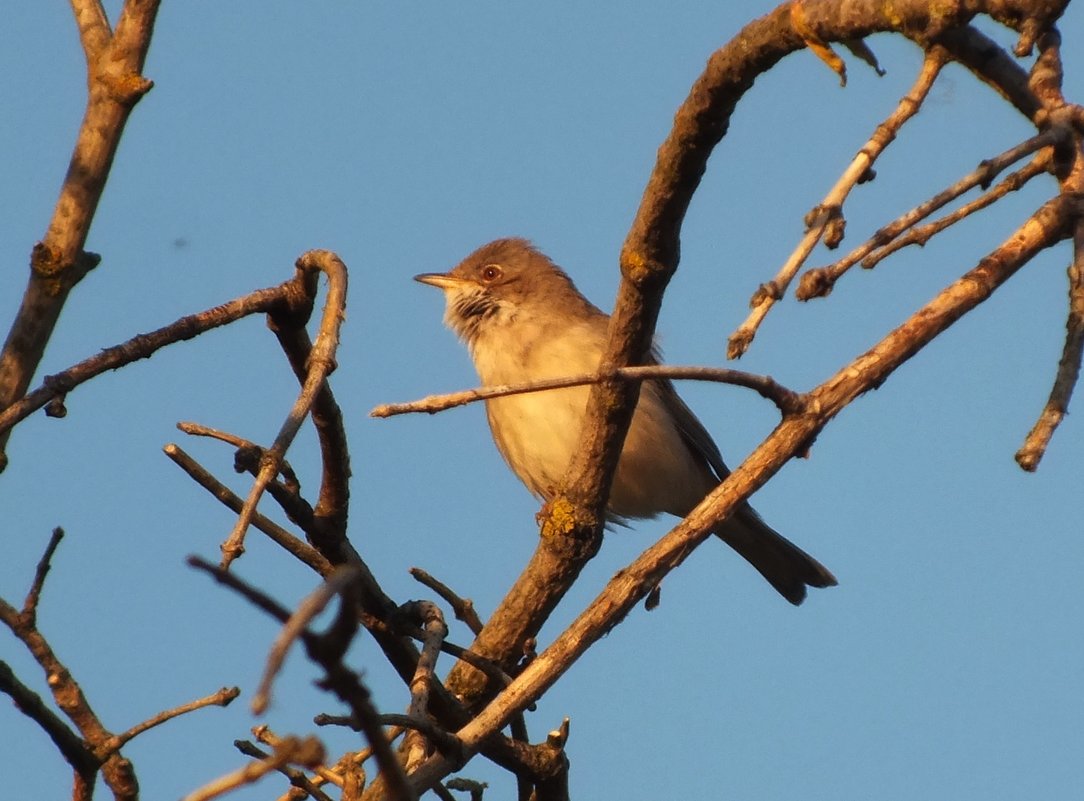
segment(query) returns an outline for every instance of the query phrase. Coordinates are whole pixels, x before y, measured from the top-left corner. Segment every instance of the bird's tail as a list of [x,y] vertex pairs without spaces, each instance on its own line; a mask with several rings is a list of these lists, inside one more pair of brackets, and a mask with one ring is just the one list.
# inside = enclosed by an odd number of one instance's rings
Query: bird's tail
[[766,524],[751,506],[745,504],[714,532],[758,570],[777,591],[792,604],[799,605],[806,598],[807,586],[821,588],[837,585],[837,580],[828,569]]

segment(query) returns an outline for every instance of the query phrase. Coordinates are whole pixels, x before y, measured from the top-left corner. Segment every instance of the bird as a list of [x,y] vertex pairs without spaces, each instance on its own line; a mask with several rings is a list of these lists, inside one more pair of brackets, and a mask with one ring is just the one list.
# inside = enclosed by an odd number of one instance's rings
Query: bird
[[[446,304],[444,322],[466,345],[483,386],[518,384],[597,372],[607,341],[609,316],[582,295],[568,275],[527,239],[515,237],[495,240],[476,249],[449,272],[417,274],[414,280],[442,289]],[[716,443],[667,379],[644,380],[616,469],[606,511],[612,521],[653,518],[665,512],[683,518],[729,474]],[[508,466],[537,498],[551,500],[578,446],[589,393],[587,385],[486,399],[486,413],[493,440]],[[823,588],[838,584],[828,569],[766,524],[747,501],[712,530],[749,563],[791,604],[802,604],[808,587]],[[659,363],[654,349],[646,362]]]

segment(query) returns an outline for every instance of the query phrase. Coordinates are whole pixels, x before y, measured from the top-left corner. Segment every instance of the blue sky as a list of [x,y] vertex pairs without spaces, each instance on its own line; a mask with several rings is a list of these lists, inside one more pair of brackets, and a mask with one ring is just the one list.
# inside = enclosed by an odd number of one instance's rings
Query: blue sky
[[[354,468],[351,537],[393,598],[428,597],[405,571],[420,565],[491,611],[534,547],[536,503],[501,463],[477,406],[428,417],[370,420],[372,406],[474,385],[468,355],[441,324],[441,298],[409,277],[449,268],[477,245],[501,235],[527,235],[565,267],[597,305],[609,306],[617,285],[617,254],[672,116],[709,54],[770,4],[435,4],[278,4],[164,3],[145,73],[157,84],[133,114],[87,246],[104,260],[73,293],[41,369],[46,375],[133,335],[290,276],[296,256],[314,246],[336,250],[352,271],[348,316],[333,386],[346,415]],[[1084,544],[1077,504],[1084,427],[1070,415],[1035,476],[1023,473],[1011,459],[1046,398],[1063,342],[1067,245],[1031,263],[990,300],[830,424],[807,459],[788,465],[753,501],[768,521],[832,568],[841,584],[793,610],[728,550],[710,541],[666,581],[660,609],[636,612],[581,660],[528,718],[535,740],[569,716],[574,798],[969,799],[1067,798],[1079,792]],[[297,385],[260,319],[173,348],[73,392],[64,421],[36,415],[15,430],[0,487],[4,537],[0,595],[19,601],[53,526],[68,530],[41,603],[41,626],[108,726],[119,732],[159,710],[236,683],[245,694],[231,709],[201,711],[140,737],[128,747],[147,798],[175,798],[243,762],[230,743],[257,722],[246,709],[275,630],[271,622],[182,564],[189,552],[215,558],[233,518],[162,456],[161,445],[175,440],[244,495],[226,447],[183,439],[174,422],[191,419],[269,443],[292,402]],[[775,273],[801,234],[801,220],[914,79],[922,54],[909,42],[878,36],[869,42],[889,74],[882,78],[850,57],[847,89],[807,51],[786,59],[743,100],[685,220],[680,264],[657,326],[669,362],[724,365],[726,336],[742,321],[752,289]],[[2,194],[0,310],[10,320],[24,286],[28,254],[50,217],[83,107],[83,58],[66,4],[18,3],[0,34]],[[1001,241],[1054,189],[1047,178],[930,244],[843,280],[827,301],[778,305],[739,366],[807,390],[865,349]],[[848,205],[846,247],[1031,132],[1021,118],[955,66]],[[47,739],[7,704],[0,704],[0,772],[14,798],[64,798],[71,775]],[[751,393],[725,386],[684,384],[679,388],[734,465],[775,425],[774,408]],[[617,570],[668,529],[663,519],[614,532],[542,636],[551,640]],[[265,720],[279,733],[308,733],[312,713],[339,709],[310,685],[317,672],[295,654]],[[316,578],[254,533],[236,571],[291,604],[312,590]],[[384,711],[402,711],[408,698],[368,640],[352,651]],[[1068,98],[1083,96],[1079,3],[1063,23]],[[318,480],[318,457],[308,428],[289,455],[310,496]],[[11,637],[0,637],[0,656],[43,694],[41,673]],[[510,780],[479,759],[463,775],[491,782],[493,797],[510,797]],[[272,780],[235,798],[274,798],[284,789]],[[342,732],[322,732],[336,753],[358,742]],[[1006,46],[1015,38],[985,25]]]

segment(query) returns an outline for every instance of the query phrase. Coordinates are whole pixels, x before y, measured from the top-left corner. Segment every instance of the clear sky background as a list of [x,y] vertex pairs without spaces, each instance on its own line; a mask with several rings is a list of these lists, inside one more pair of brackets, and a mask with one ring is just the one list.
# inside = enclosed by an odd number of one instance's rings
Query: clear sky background
[[[133,112],[87,246],[104,260],[72,294],[41,369],[50,374],[128,337],[291,276],[295,258],[308,248],[333,248],[350,267],[349,314],[333,386],[346,416],[354,467],[350,537],[396,600],[430,596],[406,574],[417,564],[491,611],[535,546],[537,504],[499,460],[479,405],[429,417],[370,420],[372,406],[475,385],[467,353],[442,326],[440,293],[410,281],[415,273],[448,269],[477,245],[502,235],[528,236],[571,273],[587,296],[608,308],[618,285],[617,256],[671,118],[711,52],[772,3],[164,3],[145,72],[157,85]],[[1079,413],[1064,423],[1036,475],[1024,474],[1012,458],[1046,399],[1063,342],[1067,244],[1031,263],[986,303],[827,427],[807,460],[789,464],[753,501],[769,522],[832,568],[841,584],[792,609],[728,549],[709,541],[666,581],[659,610],[637,610],[573,668],[528,719],[535,741],[570,715],[571,788],[575,799],[960,799],[1081,798],[1084,540],[1079,509],[1084,430]],[[245,762],[230,744],[257,722],[246,709],[276,629],[266,617],[182,564],[190,552],[214,559],[233,518],[160,453],[175,440],[244,495],[226,446],[183,439],[174,422],[191,419],[269,443],[293,401],[297,386],[262,319],[251,319],[98,379],[70,395],[66,420],[34,416],[15,430],[0,487],[0,595],[20,603],[52,527],[67,529],[41,604],[40,624],[108,727],[119,732],[162,709],[237,683],[245,694],[232,708],[200,711],[140,737],[127,748],[148,799],[173,799]],[[726,337],[744,317],[749,294],[776,271],[802,233],[802,219],[912,82],[922,58],[914,44],[882,35],[869,41],[888,73],[882,79],[850,56],[847,88],[807,50],[785,59],[741,103],[684,224],[681,266],[668,292],[657,330],[669,362],[724,365]],[[84,60],[67,3],[22,3],[9,7],[0,36],[0,266],[0,313],[10,321],[25,284],[30,247],[44,234],[84,108]],[[859,354],[995,246],[1055,190],[1045,178],[954,232],[841,282],[829,300],[777,306],[740,366],[807,390]],[[1034,131],[962,68],[950,67],[869,183],[851,195],[845,247]],[[46,737],[7,703],[0,704],[0,775],[9,798],[65,798],[71,773]],[[749,391],[685,383],[679,388],[734,465],[772,429],[775,408]],[[615,531],[543,634],[543,646],[672,520]],[[279,734],[309,732],[311,714],[341,709],[311,687],[318,671],[294,654],[266,719]],[[316,578],[254,532],[236,572],[292,604],[316,586]],[[384,711],[402,711],[408,696],[369,640],[352,650]],[[1068,98],[1084,100],[1084,5],[1076,2],[1063,23]],[[311,498],[318,481],[318,458],[309,427],[288,455]],[[0,656],[44,695],[43,675],[11,635],[0,635]],[[511,797],[512,781],[480,758],[463,775],[492,782],[491,798]],[[276,798],[285,784],[272,778],[235,798]],[[323,730],[334,754],[360,743],[354,734]],[[1013,35],[985,26],[1006,47]]]

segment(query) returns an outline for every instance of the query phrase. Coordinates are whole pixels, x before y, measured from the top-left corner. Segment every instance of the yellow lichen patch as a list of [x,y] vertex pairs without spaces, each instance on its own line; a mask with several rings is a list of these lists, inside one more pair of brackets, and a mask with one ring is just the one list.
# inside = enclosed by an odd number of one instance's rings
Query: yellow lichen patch
[[577,523],[574,505],[561,495],[546,504],[545,513],[541,520],[541,529],[540,533],[542,537],[566,536],[572,533],[576,528]]

